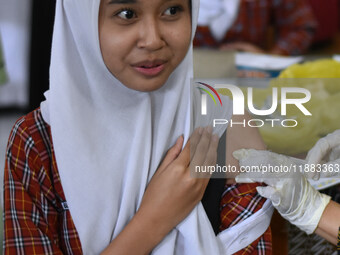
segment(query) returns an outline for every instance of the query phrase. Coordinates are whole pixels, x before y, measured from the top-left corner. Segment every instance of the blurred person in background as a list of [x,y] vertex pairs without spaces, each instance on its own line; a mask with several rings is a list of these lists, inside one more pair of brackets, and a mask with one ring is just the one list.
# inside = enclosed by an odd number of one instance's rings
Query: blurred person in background
[[[202,47],[218,48],[224,50],[230,50],[283,55],[300,55],[305,53],[311,44],[317,27],[317,23],[312,10],[307,0],[205,0],[201,0],[198,26],[193,46]],[[271,27],[274,31],[274,36],[273,43],[268,43],[270,36],[270,31]]]

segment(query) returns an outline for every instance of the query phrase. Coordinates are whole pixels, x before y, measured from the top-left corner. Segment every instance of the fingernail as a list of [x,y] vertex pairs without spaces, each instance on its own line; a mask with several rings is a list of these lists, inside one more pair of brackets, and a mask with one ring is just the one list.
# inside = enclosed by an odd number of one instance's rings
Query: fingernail
[[264,191],[263,193],[263,187],[259,187],[261,186],[257,187],[256,188],[256,189],[259,195],[262,196],[263,196]]
[[179,145],[181,140],[183,136],[182,134],[181,136],[179,136],[176,142],[176,145]]
[[213,142],[218,142],[219,140],[219,136],[215,134],[214,134],[212,138]]
[[237,150],[232,153],[233,157],[237,159],[238,160],[242,159],[241,158],[242,148],[241,150]]
[[208,126],[207,128],[206,126],[206,131],[210,134],[212,134],[213,129],[212,126]]
[[241,175],[237,175],[235,178],[235,181],[238,183],[251,183],[251,181],[249,180],[250,179]]

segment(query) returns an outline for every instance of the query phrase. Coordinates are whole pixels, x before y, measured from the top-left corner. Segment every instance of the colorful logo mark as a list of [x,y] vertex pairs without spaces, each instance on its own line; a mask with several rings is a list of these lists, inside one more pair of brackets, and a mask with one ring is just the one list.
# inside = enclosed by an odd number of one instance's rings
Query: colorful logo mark
[[199,84],[203,86],[207,87],[207,89],[199,87],[196,87],[200,90],[206,93],[211,97],[215,104],[216,106],[217,104],[217,103],[214,96],[213,95],[208,89],[210,89],[217,97],[221,105],[222,106],[223,106],[222,101],[217,91],[211,86],[205,83],[200,82],[196,82]]

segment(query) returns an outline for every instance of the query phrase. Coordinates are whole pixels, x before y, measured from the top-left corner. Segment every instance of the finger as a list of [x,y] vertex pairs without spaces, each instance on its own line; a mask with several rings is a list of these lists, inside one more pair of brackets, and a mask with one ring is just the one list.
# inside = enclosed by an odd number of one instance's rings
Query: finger
[[206,155],[205,162],[204,160],[204,165],[212,165],[216,164],[217,158],[217,151],[219,140],[219,139],[218,135],[212,135],[210,142],[208,151]]
[[325,138],[328,142],[330,147],[332,148],[336,147],[340,145],[340,130],[336,130],[336,131],[332,133],[327,135]]
[[255,182],[264,183],[271,186],[275,186],[281,179],[282,177],[281,175],[277,173],[263,172],[243,172],[241,173],[235,177],[236,181],[240,183],[248,183]]
[[241,149],[234,151],[232,154],[235,159],[240,160],[247,157],[249,153],[247,149]]
[[262,173],[248,172],[244,173],[242,173],[238,174],[235,178],[236,182],[243,183],[248,183],[263,182],[263,180],[264,178]]
[[206,155],[208,151],[210,142],[212,135],[212,127],[208,127],[206,128],[205,128],[197,146],[191,161],[190,163],[194,166],[202,166],[205,160]]
[[329,155],[329,161],[333,161],[339,159],[340,157],[340,146],[335,146],[337,147],[334,147]]
[[315,171],[316,172],[309,171],[305,171],[304,173],[303,171],[304,176],[308,179],[312,179],[316,181],[320,179],[320,173],[319,173]]
[[258,167],[258,168],[266,166],[267,167],[280,166],[284,166],[303,165],[307,162],[304,160],[279,154],[264,150],[246,149],[239,149],[241,150],[234,151],[233,154],[234,157],[239,160],[239,165],[245,167]]
[[197,145],[202,135],[203,129],[202,127],[195,129],[195,130],[189,139],[187,143],[180,154],[179,155],[177,159],[179,164],[181,164],[185,166],[185,167],[189,166],[191,159],[192,155],[196,150]]
[[324,156],[328,153],[331,148],[330,145],[325,138],[321,138],[308,153],[306,159],[309,164],[316,164],[320,163]]
[[192,160],[193,154],[194,156],[198,144],[202,135],[204,130],[203,127],[198,127],[200,128],[195,129],[190,139],[190,160]]
[[245,177],[243,177],[239,175],[238,174],[235,178],[235,181],[238,183],[253,183],[257,181],[253,181],[251,178]]
[[[203,164],[205,166],[214,168],[216,166],[217,156],[217,151],[219,139],[218,135],[213,135],[211,138],[208,151],[206,154],[205,160]],[[212,171],[208,171],[205,175],[202,176],[202,178],[210,178],[213,173]]]
[[275,157],[275,154],[269,151],[262,150],[248,149],[241,149],[233,152],[233,156],[239,161],[239,165],[242,166],[256,166],[272,164],[273,165],[277,163],[278,162],[276,162],[279,156],[277,153]]
[[275,188],[270,186],[262,187],[264,186],[259,186],[255,188],[257,189],[257,191],[261,196],[271,200],[273,205],[276,206],[280,205],[281,199],[279,195],[279,194]]
[[296,165],[302,165],[307,164],[307,161],[305,160],[293,157],[288,156],[286,157]]
[[327,163],[323,165],[323,171],[320,173],[321,177],[327,178],[334,177],[340,177],[340,159],[338,159]]
[[183,144],[184,139],[183,136],[180,136],[177,140],[174,146],[169,149],[166,155],[158,169],[158,172],[162,172],[167,166],[177,158],[181,151]]
[[338,146],[340,146],[340,130],[336,130],[336,131],[318,140],[317,142],[313,147],[308,153],[306,158],[309,164],[310,163],[315,164],[320,163],[323,158],[329,153],[329,151]]

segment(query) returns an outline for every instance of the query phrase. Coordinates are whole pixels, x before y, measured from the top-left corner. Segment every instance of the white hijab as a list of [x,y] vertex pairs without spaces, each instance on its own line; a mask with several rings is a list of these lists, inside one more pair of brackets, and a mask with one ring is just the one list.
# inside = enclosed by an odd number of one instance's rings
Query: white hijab
[[239,12],[239,8],[241,0],[201,0],[198,21],[198,26],[209,26],[211,33],[216,40],[219,41],[223,39],[227,32],[233,24],[236,19]]
[[[192,49],[191,46],[185,58],[169,78],[165,85],[156,91],[148,93],[131,90],[119,82],[106,68],[100,51],[98,31],[98,17],[100,0],[57,0],[50,72],[50,89],[46,95],[46,100],[41,106],[43,117],[51,127],[53,143],[59,172],[68,205],[79,236],[84,254],[99,254],[121,232],[134,215],[139,207],[146,187],[166,152],[175,142],[178,137],[183,134],[186,142],[191,132],[190,109],[190,80],[192,76]],[[165,255],[169,254],[222,254],[223,247],[215,235],[201,203],[200,203],[184,221],[179,225],[154,249],[153,254]],[[199,0],[192,0],[192,32],[196,26],[199,4]],[[224,118],[230,118],[231,109]],[[222,134],[223,129],[217,133]]]

